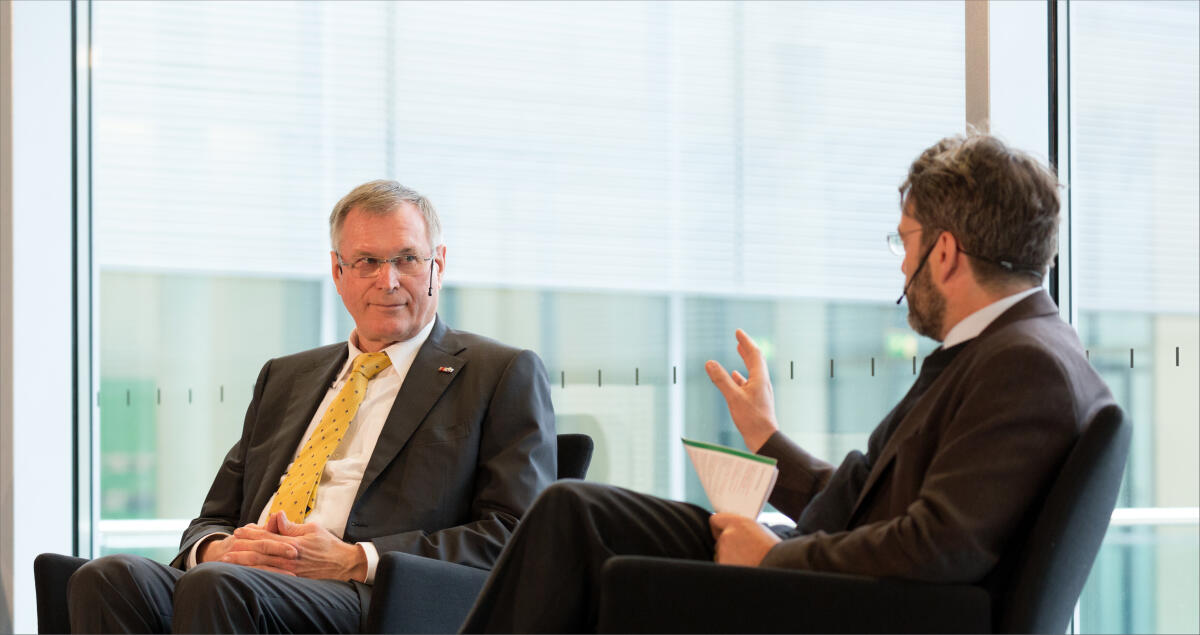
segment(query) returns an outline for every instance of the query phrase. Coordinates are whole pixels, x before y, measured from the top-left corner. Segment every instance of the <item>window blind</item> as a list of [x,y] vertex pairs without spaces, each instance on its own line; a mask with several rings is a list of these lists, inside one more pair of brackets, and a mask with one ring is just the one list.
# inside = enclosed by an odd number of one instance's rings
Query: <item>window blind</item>
[[897,187],[913,157],[937,138],[961,131],[963,118],[962,3],[332,3],[300,3],[100,3],[94,8],[100,59],[96,72],[96,254],[102,267],[242,272],[251,275],[327,276],[325,219],[335,200],[359,182],[390,176],[429,195],[444,215],[451,284],[889,300],[903,283],[898,260],[887,251],[883,237],[898,221]]

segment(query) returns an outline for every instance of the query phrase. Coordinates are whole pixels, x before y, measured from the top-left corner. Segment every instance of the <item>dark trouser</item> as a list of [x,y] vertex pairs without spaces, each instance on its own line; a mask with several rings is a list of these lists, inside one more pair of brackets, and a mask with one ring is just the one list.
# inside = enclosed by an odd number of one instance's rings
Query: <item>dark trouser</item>
[[185,572],[138,556],[122,554],[99,558],[84,565],[70,579],[68,590],[69,611],[72,631],[78,633],[275,633],[301,632],[349,633],[361,630],[361,611],[358,593],[349,582],[298,578],[227,563],[204,563]]
[[545,490],[526,514],[499,559],[463,627],[463,632],[539,633],[544,632],[594,632],[597,623],[599,576],[605,561],[615,555],[641,555],[702,560],[712,560],[714,545],[706,510],[693,505],[660,499],[618,488],[580,481],[565,480],[555,483]]

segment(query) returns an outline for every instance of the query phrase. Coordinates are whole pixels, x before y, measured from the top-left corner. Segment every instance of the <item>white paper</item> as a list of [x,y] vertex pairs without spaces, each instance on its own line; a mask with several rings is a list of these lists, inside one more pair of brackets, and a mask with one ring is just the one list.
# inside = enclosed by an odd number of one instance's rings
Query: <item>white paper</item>
[[711,444],[701,444],[685,439],[684,444],[702,485],[715,511],[733,513],[750,518],[756,518],[766,503],[778,476],[778,471],[773,460],[769,463],[757,458],[751,458],[744,452]]

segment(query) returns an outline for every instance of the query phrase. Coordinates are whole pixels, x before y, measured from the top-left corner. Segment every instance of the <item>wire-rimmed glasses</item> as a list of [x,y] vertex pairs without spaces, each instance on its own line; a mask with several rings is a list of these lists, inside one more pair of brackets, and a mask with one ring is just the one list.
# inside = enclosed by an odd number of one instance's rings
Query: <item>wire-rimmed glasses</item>
[[390,265],[400,276],[416,276],[422,274],[426,268],[425,264],[432,260],[432,256],[428,257],[422,257],[415,254],[404,254],[391,258],[381,258],[370,256],[361,257],[349,262],[344,261],[338,253],[338,263],[343,267],[348,268],[358,276],[364,278],[376,277],[384,264]]

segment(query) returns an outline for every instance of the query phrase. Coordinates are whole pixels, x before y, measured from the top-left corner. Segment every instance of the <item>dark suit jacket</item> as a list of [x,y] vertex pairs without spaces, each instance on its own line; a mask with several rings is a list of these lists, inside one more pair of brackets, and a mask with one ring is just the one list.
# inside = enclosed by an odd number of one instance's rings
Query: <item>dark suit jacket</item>
[[[1041,498],[1091,413],[1113,400],[1106,386],[1090,365],[1073,329],[1059,318],[1057,308],[1047,294],[1039,292],[1012,306],[962,349],[898,423],[893,434],[885,442],[882,424],[872,435],[865,460],[868,473],[843,530],[809,534],[787,539],[772,548],[762,565],[944,582],[978,582],[989,572],[1034,503]],[[835,470],[777,432],[759,452],[779,459],[780,476],[770,502],[794,519],[833,476]]]
[[[421,347],[401,387],[366,468],[343,535],[346,542],[373,541],[379,552],[400,551],[490,569],[521,517],[539,492],[556,478],[556,434],[548,380],[539,356],[472,334],[449,329],[438,317],[427,341]],[[259,375],[240,438],[223,460],[200,514],[185,532],[173,566],[182,567],[193,544],[206,535],[256,521],[278,483],[322,399],[349,355],[343,342],[267,361]],[[453,373],[439,372],[440,367],[453,368]]]

